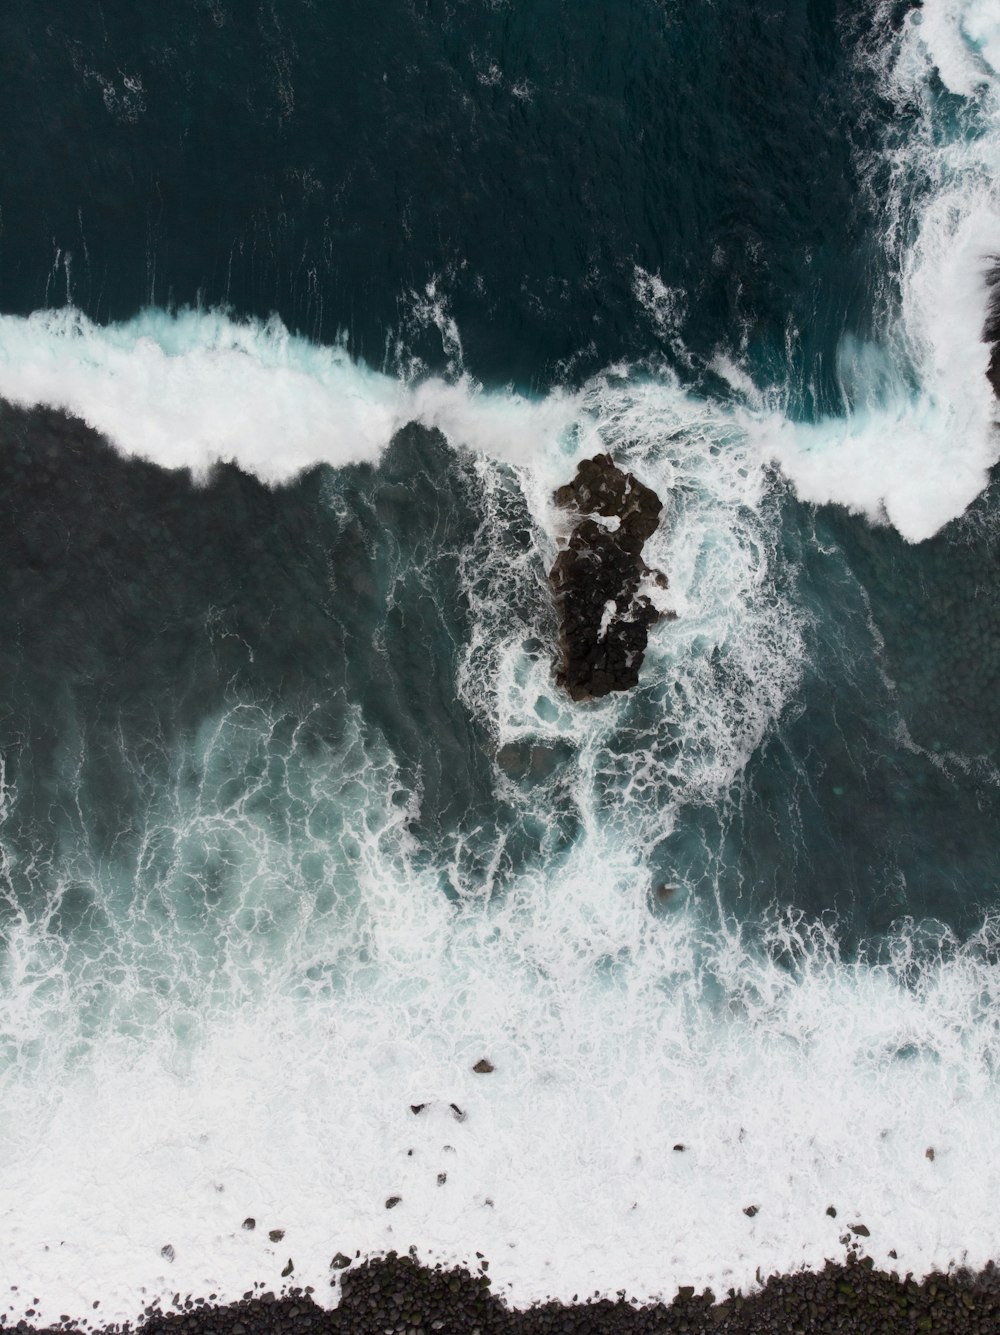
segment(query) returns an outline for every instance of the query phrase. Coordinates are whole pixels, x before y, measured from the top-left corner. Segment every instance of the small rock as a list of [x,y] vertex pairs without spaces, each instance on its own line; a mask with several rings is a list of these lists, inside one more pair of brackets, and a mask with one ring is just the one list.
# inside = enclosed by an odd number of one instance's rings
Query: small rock
[[686,1147],[683,1143],[677,1143],[673,1145],[673,1152],[684,1152]]
[[863,1224],[858,1224],[849,1226],[851,1232],[860,1237],[870,1237],[870,1230]]
[[460,1122],[465,1120],[467,1114],[456,1103],[451,1103],[449,1106],[455,1119]]
[[935,1151],[933,1147],[928,1147],[925,1151],[925,1156],[929,1161],[933,1162],[935,1159]]
[[330,1268],[337,1269],[344,1269],[351,1265],[351,1259],[341,1252],[335,1254],[330,1263]]
[[269,1231],[269,1239],[273,1242],[279,1242],[285,1237],[285,1229],[273,1229]]
[[825,1214],[832,1218],[837,1218],[837,1209],[831,1205],[827,1207]]
[[418,1115],[427,1107],[426,1103],[410,1104],[410,1110],[413,1115]]
[[494,1072],[495,1068],[493,1064],[485,1057],[478,1061],[472,1068],[475,1073],[480,1074],[489,1074]]
[[289,1258],[288,1262],[281,1272],[282,1278],[286,1278],[292,1274],[294,1269],[294,1264],[292,1258]]
[[447,1178],[447,1172],[441,1172],[437,1174],[437,1184],[439,1187],[445,1185]]
[[401,1196],[393,1195],[386,1199],[385,1203],[385,1207],[387,1210],[395,1208],[401,1201]]
[[242,1228],[247,1231],[251,1231],[255,1229],[256,1225],[256,1220],[252,1217],[247,1217],[242,1224]]
[[161,1248],[161,1256],[169,1262],[173,1262],[175,1258],[175,1250],[173,1246],[168,1243]]
[[744,1208],[743,1212],[747,1217],[752,1218],[759,1212],[759,1207],[755,1205],[751,1205]]

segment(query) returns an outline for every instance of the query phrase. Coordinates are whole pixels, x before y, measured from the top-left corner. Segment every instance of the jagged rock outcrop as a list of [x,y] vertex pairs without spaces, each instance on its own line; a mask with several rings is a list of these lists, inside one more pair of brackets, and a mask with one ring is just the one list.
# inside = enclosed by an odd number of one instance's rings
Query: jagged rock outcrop
[[996,395],[1000,398],[1000,264],[997,264],[988,275],[987,280],[990,293],[983,336],[984,341],[991,346],[991,356],[987,371],[987,376]]
[[644,579],[666,586],[666,577],[648,568],[641,557],[644,543],[658,528],[662,503],[654,491],[617,467],[610,455],[598,455],[579,464],[576,478],[555,492],[555,503],[578,516],[566,546],[559,554],[549,576],[560,620],[560,658],[556,678],[574,700],[594,699],[636,686],[650,627],[663,615],[640,589]]

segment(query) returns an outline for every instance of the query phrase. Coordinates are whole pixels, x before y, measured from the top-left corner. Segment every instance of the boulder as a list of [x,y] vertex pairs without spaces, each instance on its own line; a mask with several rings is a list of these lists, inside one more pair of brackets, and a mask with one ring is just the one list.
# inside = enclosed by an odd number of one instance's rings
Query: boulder
[[640,590],[641,581],[648,576],[665,588],[665,576],[648,568],[642,560],[643,545],[658,527],[662,503],[653,490],[616,466],[611,456],[604,454],[580,462],[575,479],[555,491],[554,501],[576,518],[565,547],[559,553],[549,576],[560,621],[560,657],[555,678],[574,700],[592,700],[636,685],[648,638],[648,630],[662,615]]

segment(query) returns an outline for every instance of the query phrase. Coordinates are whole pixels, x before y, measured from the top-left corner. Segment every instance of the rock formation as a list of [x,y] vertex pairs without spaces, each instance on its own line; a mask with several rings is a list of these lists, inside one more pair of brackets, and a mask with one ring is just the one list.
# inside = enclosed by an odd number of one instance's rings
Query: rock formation
[[647,568],[641,557],[644,544],[658,527],[662,504],[656,493],[616,466],[610,455],[598,455],[579,464],[575,479],[555,492],[555,503],[577,516],[566,546],[559,554],[549,576],[560,620],[560,658],[556,678],[574,700],[592,699],[636,686],[650,626],[662,616],[640,587],[645,579],[666,587],[666,577]]
[[996,395],[1000,398],[1000,264],[991,271],[988,280],[990,294],[983,340],[991,345],[991,355],[987,375]]

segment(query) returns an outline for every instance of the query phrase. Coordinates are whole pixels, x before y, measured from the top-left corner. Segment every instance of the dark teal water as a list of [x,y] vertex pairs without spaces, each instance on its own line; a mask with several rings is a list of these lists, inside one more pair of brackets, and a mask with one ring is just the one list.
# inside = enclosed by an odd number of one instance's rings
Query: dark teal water
[[289,327],[326,342],[345,332],[352,352],[379,365],[401,337],[409,353],[440,361],[433,335],[409,325],[411,301],[433,278],[445,284],[470,365],[485,381],[546,388],[568,363],[574,380],[621,357],[671,356],[636,310],[632,286],[636,264],[691,295],[686,347],[697,360],[746,341],[753,357],[785,381],[785,333],[799,328],[802,377],[829,399],[835,344],[845,329],[866,333],[878,274],[867,262],[880,246],[857,188],[856,146],[878,140],[870,86],[851,58],[868,6],[798,0],[761,4],[602,3],[385,3],[227,5],[191,3],[6,7],[0,22],[0,173],[3,215],[0,268],[4,310],[25,313],[68,297],[98,321],[125,319],[144,305],[226,304],[240,314],[279,314]]
[[[675,5],[641,0],[611,7],[596,0],[580,5],[393,3],[381,6],[175,4],[7,7],[0,19],[0,295],[10,314],[70,301],[97,322],[127,319],[144,306],[225,305],[236,315],[271,315],[319,342],[343,335],[352,354],[393,369],[403,358],[443,366],[440,330],[417,313],[429,283],[436,283],[461,334],[465,366],[484,382],[548,389],[624,358],[666,363],[697,388],[719,388],[708,362],[719,349],[740,355],[761,382],[806,386],[791,399],[806,414],[837,404],[836,349],[844,335],[869,336],[880,293],[894,282],[859,165],[884,137],[888,106],[856,52],[905,17],[836,3]],[[495,795],[485,737],[454,696],[456,651],[468,629],[451,557],[477,528],[475,496],[436,444],[399,440],[376,476],[308,477],[274,493],[229,470],[204,490],[79,444],[37,473],[45,439],[6,420],[5,742],[29,803],[48,804],[68,731],[85,740],[90,838],[114,842],[138,800],[105,738],[116,727],[138,748],[193,727],[233,690],[278,703],[324,698],[316,728],[336,733],[343,702],[354,701],[425,790],[421,831],[434,839],[474,829],[484,857],[501,837],[512,870],[539,842]],[[810,511],[785,497],[777,574],[806,616],[807,667],[800,691],[740,776],[732,805],[688,812],[670,839],[671,874],[718,883],[741,914],[776,902],[843,912],[861,933],[912,912],[967,930],[996,899],[997,615],[989,572],[996,564],[989,494],[970,517],[918,549],[837,510]],[[683,346],[636,305],[636,265],[685,295]],[[370,676],[373,627],[387,635],[389,677]],[[351,520],[338,528],[321,496],[343,486]],[[408,572],[384,613],[391,548]],[[552,626],[537,589],[524,631]],[[9,464],[19,433],[30,463]]]
[[[284,1049],[266,1025],[288,1000],[303,1009],[300,1044],[361,1036],[343,1051],[355,1159],[376,1163],[397,1132],[379,1062],[447,1092],[441,1055],[453,1043],[503,1043],[531,1098],[496,1114],[499,1135],[564,1080],[559,1114],[510,1141],[527,1164],[538,1136],[588,1142],[591,1061],[646,1149],[676,1088],[707,1091],[679,1139],[700,1135],[723,1185],[774,1200],[774,1230],[739,1241],[704,1220],[691,1233],[709,1264],[795,1266],[829,1244],[796,1214],[798,1180],[877,1185],[918,1269],[953,1259],[921,1223],[980,1180],[964,1139],[941,1197],[921,1193],[928,1130],[897,1091],[927,1077],[917,1110],[993,1090],[995,1019],[989,985],[1000,896],[1000,500],[981,326],[996,200],[997,76],[975,7],[830,0],[449,0],[66,3],[0,4],[0,436],[0,1067],[13,1106],[58,1089],[122,1036],[140,1053],[92,1070],[123,1072],[177,1040],[176,1075],[237,1018],[257,1035],[249,1107],[281,1105]],[[663,496],[664,528],[649,558],[665,565],[678,616],[655,627],[639,686],[625,698],[576,709],[553,685],[555,619],[546,575],[560,538],[545,499],[596,448],[608,448]],[[385,1232],[384,1205],[337,1181],[366,1245],[452,1245],[431,1212]],[[703,1205],[717,1196],[639,1151],[610,1177]],[[127,1297],[171,1284],[147,1238],[108,1263]],[[914,476],[924,505],[971,477],[948,522],[921,543],[903,500]],[[293,1116],[322,1145],[332,1104],[321,1057]],[[527,1228],[557,1197],[541,1166],[509,1217]],[[280,1164],[285,1145],[233,1130],[246,1161]],[[17,1260],[31,1274],[48,1236],[43,1201]],[[116,1163],[103,1183],[76,1184],[98,1211],[131,1169]],[[760,1121],[743,1160],[744,1109],[774,1102],[776,1122]],[[936,64],[944,24],[974,74]],[[646,1264],[623,1224],[607,1265]],[[871,1151],[868,1095],[894,1129]],[[990,1201],[975,1215],[972,1244],[992,1245]],[[782,475],[771,440],[806,442]],[[31,1177],[30,1155],[3,1124],[18,1171]],[[759,1070],[785,1082],[781,1099],[760,1098]],[[233,1264],[217,1288],[242,1293],[249,1272]],[[849,1090],[829,1131],[827,1088]],[[606,1254],[579,1223],[591,1269]],[[767,1174],[802,1151],[780,1185]]]

